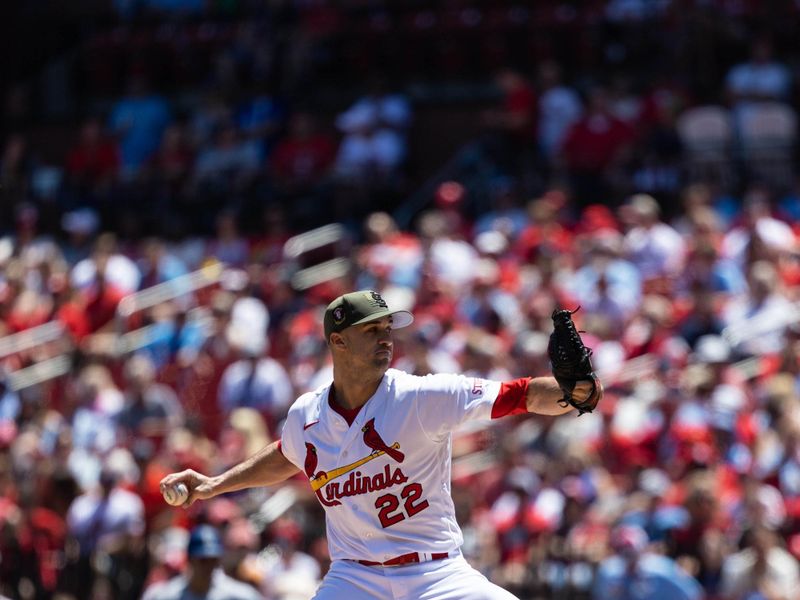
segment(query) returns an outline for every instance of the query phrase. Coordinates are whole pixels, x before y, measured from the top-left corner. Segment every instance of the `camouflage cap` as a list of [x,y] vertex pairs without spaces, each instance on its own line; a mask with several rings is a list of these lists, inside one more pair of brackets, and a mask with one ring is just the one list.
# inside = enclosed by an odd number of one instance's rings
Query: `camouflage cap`
[[379,319],[386,316],[393,316],[393,329],[405,327],[413,323],[413,315],[405,310],[391,310],[385,300],[377,292],[370,290],[363,290],[342,295],[331,302],[326,309],[324,317],[324,329],[326,342],[330,337],[331,333],[340,332],[351,326]]

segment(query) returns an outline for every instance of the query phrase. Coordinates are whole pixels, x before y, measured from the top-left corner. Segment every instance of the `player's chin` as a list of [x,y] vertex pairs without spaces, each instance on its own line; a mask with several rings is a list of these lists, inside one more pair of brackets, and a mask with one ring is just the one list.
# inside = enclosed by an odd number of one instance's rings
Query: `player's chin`
[[393,352],[386,350],[375,352],[374,363],[376,366],[387,367],[389,366],[392,360]]

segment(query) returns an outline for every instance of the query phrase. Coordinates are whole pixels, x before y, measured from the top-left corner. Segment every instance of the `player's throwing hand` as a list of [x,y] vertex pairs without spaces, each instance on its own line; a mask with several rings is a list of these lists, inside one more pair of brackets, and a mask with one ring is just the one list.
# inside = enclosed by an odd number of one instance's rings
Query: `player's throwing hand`
[[184,508],[188,507],[196,500],[202,500],[212,497],[211,488],[211,478],[190,469],[168,475],[161,480],[160,485],[160,490],[163,495],[168,488],[174,488],[181,483],[185,485],[188,491],[188,496],[182,505]]

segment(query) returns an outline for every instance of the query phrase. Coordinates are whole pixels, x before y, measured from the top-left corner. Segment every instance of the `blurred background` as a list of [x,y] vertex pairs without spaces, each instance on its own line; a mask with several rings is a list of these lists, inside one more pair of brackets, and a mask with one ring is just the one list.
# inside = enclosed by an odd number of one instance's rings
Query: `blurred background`
[[157,488],[163,474],[186,467],[217,474],[278,437],[287,408],[298,395],[330,381],[331,369],[322,337],[322,311],[337,294],[361,288],[378,289],[392,306],[415,311],[415,326],[397,332],[395,366],[413,373],[456,372],[497,379],[549,373],[546,346],[554,307],[574,307],[607,392],[598,412],[582,416],[512,418],[460,431],[454,443],[453,495],[465,537],[464,554],[476,568],[523,599],[676,598],[795,600],[800,589],[800,313],[798,309],[800,186],[797,150],[800,4],[789,0],[432,1],[396,0],[31,0],[0,5],[4,55],[0,72],[0,594],[13,599],[137,599],[153,585],[200,572],[189,532],[202,531],[218,566],[257,596],[272,600],[310,598],[329,565],[322,509],[301,476],[279,489],[256,489],[177,509],[165,505]]

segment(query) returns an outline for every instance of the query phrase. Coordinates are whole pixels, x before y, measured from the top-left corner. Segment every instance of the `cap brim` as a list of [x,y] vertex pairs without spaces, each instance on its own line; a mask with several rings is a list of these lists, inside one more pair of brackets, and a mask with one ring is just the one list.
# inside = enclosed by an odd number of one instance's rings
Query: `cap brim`
[[392,319],[392,329],[398,329],[406,327],[412,324],[414,320],[413,314],[408,311],[402,310],[395,311],[388,310],[372,314],[352,324],[357,325],[377,320],[391,315]]

